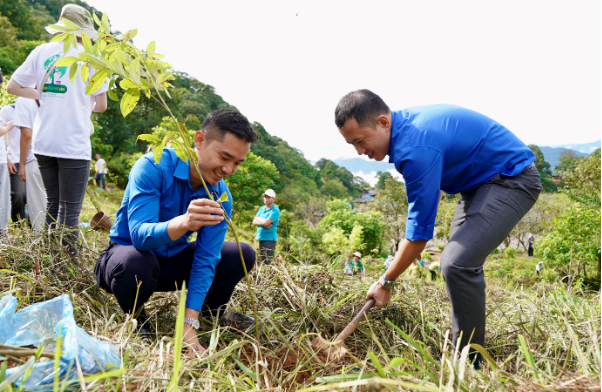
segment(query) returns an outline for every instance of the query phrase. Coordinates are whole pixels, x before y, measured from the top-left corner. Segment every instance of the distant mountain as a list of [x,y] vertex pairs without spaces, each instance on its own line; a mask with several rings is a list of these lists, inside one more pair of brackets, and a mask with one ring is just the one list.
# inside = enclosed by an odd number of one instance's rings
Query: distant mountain
[[380,161],[368,161],[361,158],[341,158],[332,160],[338,165],[342,166],[353,173],[361,172],[366,173],[382,171],[382,172],[387,171],[391,169],[395,169],[395,167],[392,163],[388,163],[388,160]]
[[[562,148],[571,149],[589,155],[596,149],[602,147],[602,139],[594,142],[589,143],[577,144],[573,144],[551,145],[546,146],[548,147]],[[541,147],[541,145],[537,145]]]
[[[557,147],[539,146],[541,150],[544,155],[544,160],[550,163],[550,167],[554,173],[556,168],[560,163],[560,157],[565,150],[572,150],[576,156],[586,156],[591,153],[585,153],[577,150],[571,149],[564,147]],[[585,146],[585,144],[582,145]]]

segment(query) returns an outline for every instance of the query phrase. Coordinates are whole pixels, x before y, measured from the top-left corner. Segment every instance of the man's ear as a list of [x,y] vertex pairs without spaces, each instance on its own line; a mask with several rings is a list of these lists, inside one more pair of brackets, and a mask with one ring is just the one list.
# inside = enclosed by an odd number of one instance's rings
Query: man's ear
[[198,130],[195,134],[194,139],[194,143],[196,148],[200,148],[201,145],[206,141],[206,137],[205,133],[201,130]]
[[385,128],[389,128],[390,125],[390,121],[388,116],[384,115],[379,115],[376,120],[376,125],[380,125],[380,126]]

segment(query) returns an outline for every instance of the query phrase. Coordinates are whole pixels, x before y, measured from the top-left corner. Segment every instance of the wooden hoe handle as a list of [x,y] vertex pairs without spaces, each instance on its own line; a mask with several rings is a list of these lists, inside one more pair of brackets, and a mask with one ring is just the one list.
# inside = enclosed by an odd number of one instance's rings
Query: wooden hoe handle
[[356,316],[334,340],[335,344],[341,345],[346,339],[356,328],[360,321],[362,321],[365,315],[365,313],[373,307],[375,303],[375,298],[370,298]]

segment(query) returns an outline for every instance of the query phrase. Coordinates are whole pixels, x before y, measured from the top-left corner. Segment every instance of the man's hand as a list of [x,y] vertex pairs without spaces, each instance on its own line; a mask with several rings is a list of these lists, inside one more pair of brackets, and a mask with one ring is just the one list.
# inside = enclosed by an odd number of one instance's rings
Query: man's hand
[[200,344],[195,329],[190,325],[184,322],[183,347],[187,348],[188,353],[192,358],[197,354],[202,354],[207,350],[202,346]]
[[366,297],[366,301],[371,298],[375,298],[375,306],[381,306],[385,305],[390,301],[391,297],[391,290],[385,288],[381,285],[379,281],[376,281],[371,287],[368,292]]
[[196,199],[191,201],[185,214],[172,219],[168,224],[168,236],[174,241],[179,238],[188,231],[195,231],[204,226],[219,224],[225,218],[222,216],[223,211],[220,204],[209,199]]
[[19,170],[18,174],[22,181],[26,182],[25,165],[21,164],[20,163]]
[[191,231],[195,231],[204,226],[210,225],[214,225],[224,220],[223,211],[220,204],[209,199],[196,199],[191,201],[184,217],[184,222],[187,229]]
[[16,174],[17,172],[16,166],[9,160],[7,160],[7,162],[9,174]]

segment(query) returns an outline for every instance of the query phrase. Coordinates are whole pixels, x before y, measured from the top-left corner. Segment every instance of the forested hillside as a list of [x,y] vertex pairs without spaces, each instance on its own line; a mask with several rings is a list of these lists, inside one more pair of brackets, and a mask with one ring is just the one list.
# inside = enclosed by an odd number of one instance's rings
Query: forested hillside
[[[252,123],[261,138],[251,149],[258,159],[272,162],[278,173],[269,173],[274,183],[266,182],[279,193],[279,204],[290,207],[312,196],[337,197],[357,197],[367,184],[346,169],[331,162],[326,173],[320,173],[319,167],[313,165],[296,149],[280,138],[272,136],[259,122]],[[109,108],[105,113],[93,115],[95,130],[92,140],[93,153],[99,153],[107,159],[111,181],[124,188],[132,164],[147,147],[145,143],[136,142],[138,135],[155,131],[159,133],[171,125],[162,122],[167,113],[154,101],[143,96],[133,112],[124,118],[119,110],[119,102],[109,99]],[[38,45],[49,40],[51,36],[44,30],[44,26],[55,23],[62,7],[67,2],[62,0],[43,0],[32,2],[17,0],[0,2],[0,66],[5,76],[9,76],[25,59],[30,51]],[[176,117],[183,121],[189,130],[198,130],[207,113],[220,108],[236,108],[216,93],[216,89],[182,71],[175,71],[176,78],[170,82],[175,88],[170,91],[171,99],[167,102]],[[262,204],[259,189],[241,200],[248,207]],[[248,183],[240,176],[251,175],[251,171],[242,171],[229,179],[235,183]],[[68,1],[80,5],[101,16],[103,10],[97,10],[82,1]],[[15,98],[3,94],[1,105],[6,104]]]

